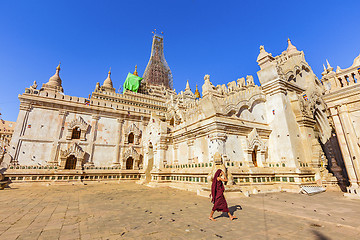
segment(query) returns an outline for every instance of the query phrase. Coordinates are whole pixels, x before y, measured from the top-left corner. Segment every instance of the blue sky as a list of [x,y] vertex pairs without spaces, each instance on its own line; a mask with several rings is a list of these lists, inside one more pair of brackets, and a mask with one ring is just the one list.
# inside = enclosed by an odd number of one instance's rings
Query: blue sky
[[61,76],[65,94],[86,97],[93,91],[97,82],[103,83],[111,66],[114,86],[118,89],[123,83],[128,72],[134,70],[134,66],[138,64],[138,72],[142,75],[150,55],[153,28],[164,31],[165,57],[173,73],[174,87],[177,92],[185,88],[186,80],[190,81],[190,87],[195,91],[195,84],[202,85],[204,74],[210,74],[213,85],[222,84],[252,74],[258,84],[256,73],[259,69],[256,60],[261,45],[274,56],[279,54],[286,49],[288,36],[297,48],[304,51],[306,59],[318,77],[321,78],[322,66],[327,58],[333,67],[347,68],[360,53],[360,22],[359,17],[360,1],[226,1],[200,1],[196,0],[166,1],[109,1],[32,1],[0,0],[0,111],[5,120],[16,121],[19,108],[18,96],[36,80],[39,86],[46,82],[54,73],[57,65],[61,60]]

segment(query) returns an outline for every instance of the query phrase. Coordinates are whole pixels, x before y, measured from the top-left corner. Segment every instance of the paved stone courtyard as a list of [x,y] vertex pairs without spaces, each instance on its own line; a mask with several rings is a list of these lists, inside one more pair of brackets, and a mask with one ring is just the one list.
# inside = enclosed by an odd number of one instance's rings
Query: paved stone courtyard
[[309,196],[292,193],[274,193],[254,195],[248,198],[228,199],[230,209],[239,218],[231,222],[227,217],[223,217],[219,212],[215,214],[216,222],[209,221],[208,216],[212,206],[208,198],[200,197],[194,193],[166,188],[151,188],[133,183],[98,183],[87,185],[64,185],[46,186],[12,185],[11,189],[0,190],[0,200],[2,204],[0,211],[0,239],[150,239],[360,239],[360,200],[352,200],[342,197],[341,193],[334,193],[330,192]]

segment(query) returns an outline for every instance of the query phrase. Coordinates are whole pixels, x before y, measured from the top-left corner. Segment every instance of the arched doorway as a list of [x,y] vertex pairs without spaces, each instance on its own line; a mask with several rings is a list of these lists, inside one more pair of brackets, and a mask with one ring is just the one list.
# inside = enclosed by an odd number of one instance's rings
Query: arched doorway
[[126,169],[133,169],[133,163],[134,161],[132,157],[129,157],[126,161]]
[[76,165],[77,159],[74,155],[70,155],[66,160],[65,167],[65,169],[76,169]]
[[258,166],[257,163],[257,146],[255,146],[253,151],[252,152],[252,161],[254,166],[257,167]]
[[128,136],[128,143],[134,143],[134,134],[131,132]]

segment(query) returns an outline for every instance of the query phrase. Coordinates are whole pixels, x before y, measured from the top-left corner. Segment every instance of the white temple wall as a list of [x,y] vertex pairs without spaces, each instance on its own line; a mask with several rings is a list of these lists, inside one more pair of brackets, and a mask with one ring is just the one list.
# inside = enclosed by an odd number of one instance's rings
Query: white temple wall
[[40,140],[52,140],[56,136],[56,131],[61,123],[58,122],[58,118],[59,112],[55,110],[51,110],[39,108],[34,108],[30,111],[26,126],[25,131],[24,137],[27,138]]
[[257,122],[266,123],[266,106],[264,102],[255,102],[253,106],[252,107],[251,111],[253,119],[252,120]]
[[173,156],[174,150],[173,152],[173,147],[172,145],[168,145],[168,147],[165,153],[166,157],[167,164],[174,164],[174,154]]
[[116,144],[117,123],[117,119],[102,117],[100,117],[97,128],[96,143],[99,144]]
[[290,103],[285,95],[281,93],[279,93],[268,97],[266,105],[267,118],[272,130],[269,140],[269,159],[272,162],[286,162],[286,165],[290,167],[295,167],[295,162],[298,156],[299,148],[301,152],[302,147],[301,144],[295,145],[295,142],[293,138],[300,134],[298,128],[297,124],[294,118],[291,108]]
[[19,140],[21,130],[20,125],[18,129],[15,129],[20,132],[15,131],[16,137],[12,140],[17,141],[12,143],[12,147],[13,146],[19,147],[10,153],[13,156],[15,156],[15,150],[17,150],[17,160],[20,165],[46,165],[50,158],[52,147],[52,141],[56,136],[57,129],[60,127],[58,122],[58,118],[59,112],[57,111],[39,108],[33,108],[29,111],[27,119],[21,119],[21,122],[25,123],[23,127],[24,131],[24,135],[20,137],[25,140],[21,140],[21,144],[17,144]]
[[355,111],[353,112],[349,112],[349,116],[351,120],[355,134],[357,138],[359,145],[360,143],[360,111]]
[[225,144],[225,153],[230,161],[235,161],[239,162],[240,161],[244,161],[244,150],[242,146],[241,141],[242,137],[244,139],[246,138],[242,136],[228,135]]
[[209,161],[212,161],[211,157],[215,155],[216,152],[219,152],[222,156],[225,152],[225,145],[223,141],[217,140],[210,140],[209,138],[208,142],[209,156]]
[[253,115],[248,108],[244,108],[240,110],[240,113],[239,118],[242,119],[250,121],[253,121],[254,119]]
[[114,146],[101,146],[95,145],[94,148],[93,161],[95,166],[104,166],[108,167],[112,166],[113,163],[116,156],[116,150]]
[[204,163],[209,162],[209,153],[208,140],[207,136],[203,136],[205,137],[197,138],[195,139],[193,148],[194,158],[198,158],[196,162],[200,163]]
[[154,159],[154,160],[153,164],[154,168],[158,168],[158,169],[162,167],[161,164],[162,163],[161,156],[161,152],[157,147],[156,145],[153,153]]
[[19,146],[18,160],[20,165],[40,166],[44,166],[47,165],[47,162],[50,158],[52,143],[50,142],[44,142],[22,141],[20,147]]
[[187,164],[188,162],[188,147],[186,142],[183,142],[178,144],[178,158],[179,164]]

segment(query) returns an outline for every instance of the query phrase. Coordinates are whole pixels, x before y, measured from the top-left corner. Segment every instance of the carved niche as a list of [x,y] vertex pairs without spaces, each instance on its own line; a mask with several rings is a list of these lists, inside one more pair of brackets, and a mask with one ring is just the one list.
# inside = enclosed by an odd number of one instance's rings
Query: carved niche
[[133,159],[132,169],[138,169],[138,167],[140,159],[140,155],[135,149],[133,146],[131,146],[124,152],[123,157],[123,162],[122,167],[123,169],[127,169],[126,167],[128,159],[131,158]]
[[60,151],[60,165],[59,169],[70,169],[81,170],[82,168],[82,164],[84,160],[85,153],[80,146],[76,143],[71,143],[73,144],[69,145],[67,149],[63,150]]
[[125,134],[125,144],[133,143],[134,144],[138,145],[140,142],[141,137],[142,133],[138,127],[137,127],[135,123],[133,123],[126,129]]
[[249,134],[247,137],[247,155],[248,161],[250,166],[254,166],[256,167],[260,166],[264,166],[266,152],[267,150],[265,142],[261,139],[258,133],[256,128],[254,128]]
[[69,140],[73,139],[74,134],[75,135],[74,131],[78,132],[75,134],[79,134],[79,138],[75,138],[77,139],[81,139],[79,140],[84,141],[86,140],[86,133],[88,129],[89,125],[81,116],[80,116],[76,118],[69,123],[67,129],[66,139]]

